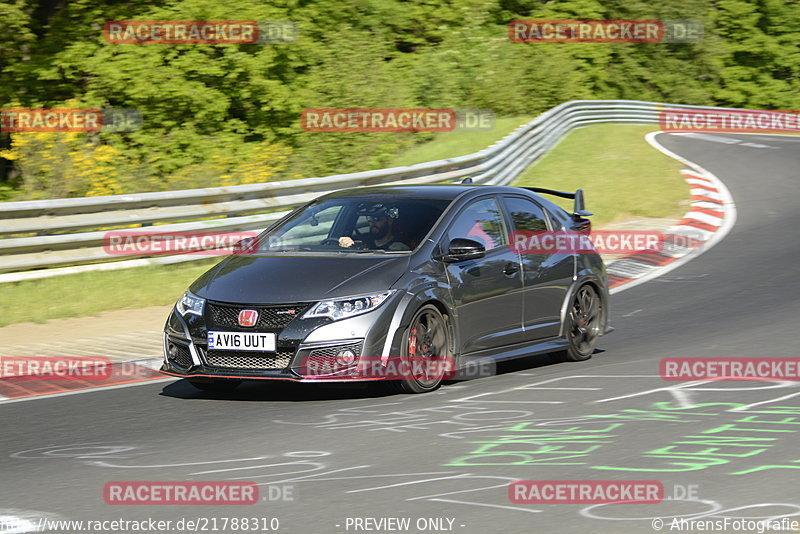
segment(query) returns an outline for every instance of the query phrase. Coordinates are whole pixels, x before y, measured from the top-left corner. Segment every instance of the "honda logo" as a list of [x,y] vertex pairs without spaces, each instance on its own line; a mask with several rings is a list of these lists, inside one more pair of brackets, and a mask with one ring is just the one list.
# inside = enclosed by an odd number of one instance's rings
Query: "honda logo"
[[258,311],[248,309],[244,309],[239,312],[238,319],[238,325],[245,327],[251,327],[255,325],[257,321],[258,317]]

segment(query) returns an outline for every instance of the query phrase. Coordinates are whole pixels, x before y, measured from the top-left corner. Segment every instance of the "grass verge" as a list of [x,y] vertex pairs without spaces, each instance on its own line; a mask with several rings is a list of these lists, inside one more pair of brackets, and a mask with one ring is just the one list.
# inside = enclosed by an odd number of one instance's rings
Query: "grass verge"
[[218,257],[179,264],[143,267],[101,272],[91,272],[60,276],[44,279],[0,284],[0,326],[23,322],[43,322],[57,318],[90,316],[102,311],[138,308],[157,305],[165,305],[175,302],[192,281],[223,258]]
[[514,117],[510,118],[497,118],[492,130],[455,130],[451,132],[436,133],[432,141],[417,145],[400,154],[390,163],[389,167],[403,166],[472,154],[486,148],[513,131],[518,127],[530,121],[534,117]]
[[[586,199],[586,209],[595,214],[592,218],[594,227],[612,225],[627,219],[642,217],[664,218],[679,217],[684,214],[689,204],[689,188],[679,172],[684,166],[679,162],[652,148],[643,138],[646,133],[657,130],[654,126],[602,124],[579,129],[572,132],[538,162],[524,172],[514,185],[543,187],[568,191],[583,188]],[[571,212],[572,200],[548,197]]]

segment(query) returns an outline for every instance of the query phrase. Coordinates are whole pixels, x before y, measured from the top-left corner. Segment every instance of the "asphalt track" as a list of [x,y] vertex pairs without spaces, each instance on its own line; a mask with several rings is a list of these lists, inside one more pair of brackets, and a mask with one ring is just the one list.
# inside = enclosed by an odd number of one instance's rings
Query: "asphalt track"
[[[280,519],[279,533],[391,532],[353,528],[353,518],[411,518],[410,529],[393,532],[558,532],[581,533],[652,532],[661,518],[663,531],[700,531],[689,527],[671,528],[673,517],[701,520],[789,518],[800,521],[800,385],[796,382],[720,382],[712,384],[665,382],[658,377],[658,362],[663,357],[756,356],[798,356],[799,289],[798,260],[800,138],[722,134],[716,137],[738,142],[662,134],[656,139],[666,148],[706,168],[726,183],[737,205],[737,222],[729,235],[709,251],[660,278],[612,296],[612,323],[617,331],[601,340],[600,351],[588,362],[555,364],[545,355],[501,367],[497,376],[449,385],[430,395],[386,396],[364,386],[306,386],[278,383],[247,386],[233,394],[207,395],[179,381],[0,405],[0,515],[91,520],[110,519],[260,517]],[[113,506],[102,500],[106,482],[130,480],[246,480],[260,484],[262,501],[252,506]],[[514,504],[508,499],[507,484],[515,480],[605,480],[661,480],[668,498],[658,504]],[[417,519],[445,517],[444,528],[417,529]]]

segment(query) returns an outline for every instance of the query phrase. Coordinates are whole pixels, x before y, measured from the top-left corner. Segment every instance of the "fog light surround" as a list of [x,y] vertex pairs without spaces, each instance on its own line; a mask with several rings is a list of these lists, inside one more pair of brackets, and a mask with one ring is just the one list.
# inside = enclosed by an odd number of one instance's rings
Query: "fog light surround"
[[336,363],[340,365],[348,365],[352,364],[356,361],[357,357],[353,351],[349,349],[344,349],[337,352],[336,357]]

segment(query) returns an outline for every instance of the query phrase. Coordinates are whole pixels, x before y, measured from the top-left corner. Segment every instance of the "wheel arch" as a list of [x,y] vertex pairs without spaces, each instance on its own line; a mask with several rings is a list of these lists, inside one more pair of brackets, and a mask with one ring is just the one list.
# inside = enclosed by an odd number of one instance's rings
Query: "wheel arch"
[[430,286],[416,293],[407,293],[401,304],[396,310],[394,319],[387,336],[387,344],[384,350],[385,356],[395,356],[400,354],[403,337],[417,311],[426,305],[432,305],[441,313],[445,320],[450,337],[451,350],[458,345],[454,344],[458,334],[457,327],[452,307],[448,305],[447,300],[449,293],[445,287],[437,286]]
[[585,285],[591,285],[597,292],[601,300],[602,306],[602,311],[601,322],[602,326],[601,337],[605,331],[608,323],[609,303],[609,295],[606,284],[602,278],[598,276],[592,271],[588,271],[583,273],[570,287],[566,294],[560,310],[560,319],[559,336],[563,337],[565,335],[564,328],[569,307],[570,302],[579,289]]

